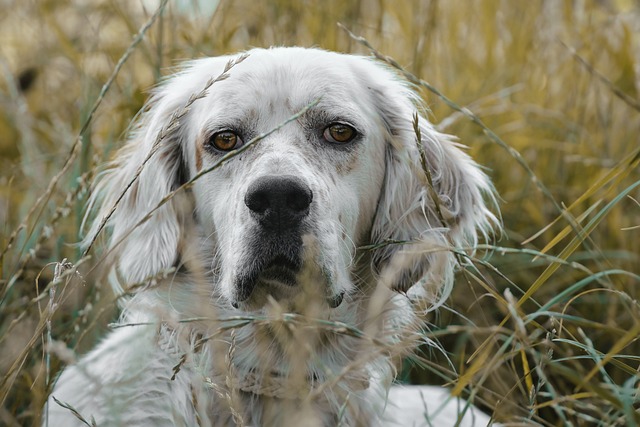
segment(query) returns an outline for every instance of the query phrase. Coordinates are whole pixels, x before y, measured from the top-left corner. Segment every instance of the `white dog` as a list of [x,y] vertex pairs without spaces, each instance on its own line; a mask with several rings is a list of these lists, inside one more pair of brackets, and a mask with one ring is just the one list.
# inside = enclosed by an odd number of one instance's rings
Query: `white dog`
[[113,262],[110,277],[117,292],[125,292],[121,324],[95,349],[61,374],[45,410],[44,423],[54,426],[82,425],[94,418],[98,426],[220,426],[235,425],[294,426],[454,425],[459,417],[464,425],[487,425],[489,417],[450,398],[442,387],[391,387],[397,362],[420,342],[418,313],[436,308],[449,293],[461,251],[472,251],[480,234],[487,234],[495,222],[482,197],[493,200],[491,184],[477,166],[451,139],[439,133],[418,113],[419,99],[392,71],[372,59],[303,48],[252,49],[247,55],[194,60],[156,90],[127,143],[99,183],[92,200],[100,211],[89,235],[92,239],[106,225],[109,236],[108,258]]

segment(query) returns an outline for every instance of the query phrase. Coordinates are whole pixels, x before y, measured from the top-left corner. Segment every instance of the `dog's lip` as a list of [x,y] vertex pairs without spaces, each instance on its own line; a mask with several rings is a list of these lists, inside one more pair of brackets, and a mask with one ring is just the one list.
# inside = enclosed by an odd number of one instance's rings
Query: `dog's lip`
[[298,263],[283,255],[276,255],[272,260],[265,265],[263,271],[272,268],[282,268],[287,269],[291,271],[295,271],[299,270],[300,265],[299,267]]
[[296,276],[299,269],[297,265],[294,262],[283,256],[277,256],[268,263],[267,263],[258,276],[259,280],[270,283],[276,282],[282,284],[292,287],[297,285],[297,280]]
[[261,283],[268,286],[272,286],[276,289],[290,289],[298,285],[297,275],[301,267],[301,260],[282,254],[277,254],[265,260],[258,259],[248,271],[244,272],[235,279],[236,283],[236,294],[231,306],[237,308],[238,304],[249,299],[255,287]]

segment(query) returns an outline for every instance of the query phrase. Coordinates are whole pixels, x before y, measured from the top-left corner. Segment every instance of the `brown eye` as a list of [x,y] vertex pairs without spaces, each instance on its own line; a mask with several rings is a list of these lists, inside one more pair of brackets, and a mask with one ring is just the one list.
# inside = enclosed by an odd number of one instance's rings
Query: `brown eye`
[[232,131],[222,131],[215,134],[211,137],[209,142],[217,149],[221,151],[230,151],[239,146],[242,142],[241,138],[237,134]]
[[349,142],[353,140],[357,135],[357,131],[352,127],[348,125],[340,123],[334,123],[325,129],[323,133],[323,137],[329,142],[339,144],[344,144]]

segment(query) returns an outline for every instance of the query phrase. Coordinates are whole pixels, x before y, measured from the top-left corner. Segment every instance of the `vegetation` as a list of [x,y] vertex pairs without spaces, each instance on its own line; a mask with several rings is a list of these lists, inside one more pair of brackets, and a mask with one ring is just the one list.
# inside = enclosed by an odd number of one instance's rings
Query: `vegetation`
[[[0,425],[29,425],[37,421],[54,377],[63,365],[93,346],[117,314],[115,299],[100,281],[99,250],[83,258],[78,243],[89,183],[119,145],[130,121],[143,104],[147,91],[181,59],[224,54],[253,46],[298,45],[369,54],[369,49],[336,25],[338,21],[423,81],[419,89],[430,107],[430,117],[440,130],[456,135],[491,176],[500,195],[504,234],[474,266],[462,271],[446,308],[439,309],[424,337],[439,341],[447,354],[427,348],[405,365],[403,381],[447,384],[501,421],[537,425],[635,425],[640,423],[640,173],[640,4],[629,0],[536,1],[464,0],[337,0],[207,1],[170,0],[163,12],[154,18],[158,1],[8,0],[0,3],[0,286]],[[62,342],[74,351],[47,351]]]

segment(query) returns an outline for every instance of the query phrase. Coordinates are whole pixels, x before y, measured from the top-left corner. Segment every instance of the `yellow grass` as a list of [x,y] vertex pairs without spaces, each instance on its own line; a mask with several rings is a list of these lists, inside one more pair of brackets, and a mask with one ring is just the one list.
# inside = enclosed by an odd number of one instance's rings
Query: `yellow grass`
[[[117,149],[132,117],[142,107],[147,91],[180,60],[238,51],[254,46],[289,45],[316,46],[332,50],[368,54],[370,50],[337,26],[338,22],[365,39],[380,53],[394,58],[405,72],[423,81],[419,89],[430,107],[430,117],[440,130],[457,135],[477,161],[486,168],[502,198],[501,208],[505,234],[472,269],[460,273],[448,307],[438,311],[424,337],[439,341],[448,353],[446,357],[426,347],[420,356],[407,361],[401,379],[412,382],[448,384],[501,421],[546,425],[635,425],[639,423],[640,295],[640,5],[634,1],[364,0],[272,1],[222,0],[217,8],[197,11],[198,2],[170,0],[162,16],[150,21],[158,2],[51,0],[43,1],[5,1],[0,4],[0,271],[0,425],[29,425],[38,419],[55,373],[67,362],[44,352],[44,343],[55,338],[81,353],[93,345],[115,315],[115,300],[76,245],[88,187],[97,169]],[[77,266],[53,281],[55,264],[65,260]]]

